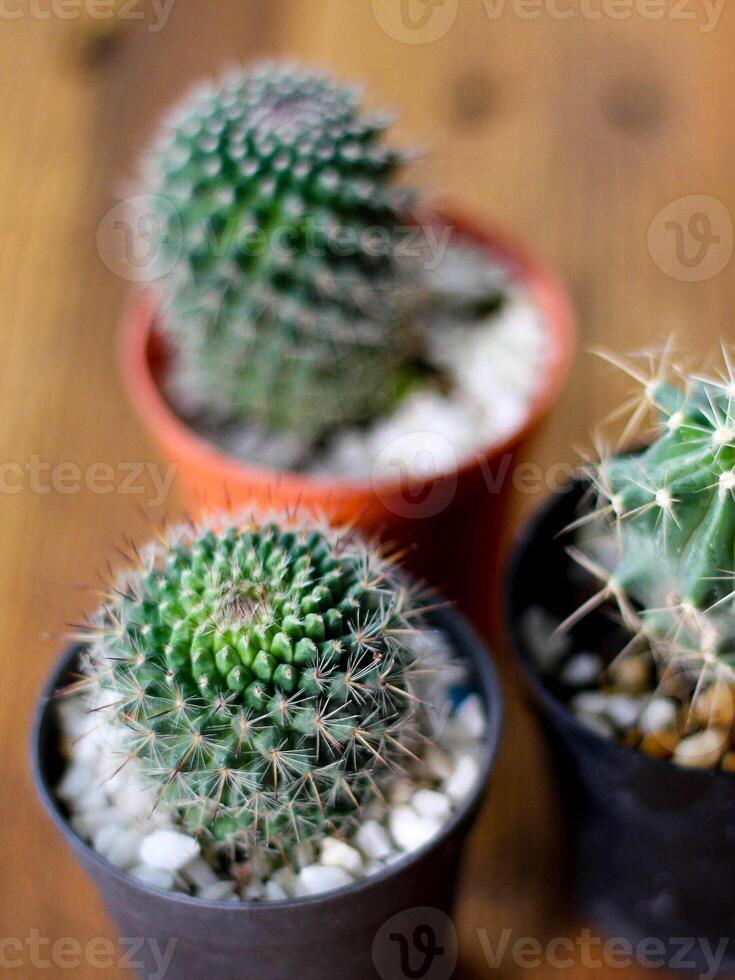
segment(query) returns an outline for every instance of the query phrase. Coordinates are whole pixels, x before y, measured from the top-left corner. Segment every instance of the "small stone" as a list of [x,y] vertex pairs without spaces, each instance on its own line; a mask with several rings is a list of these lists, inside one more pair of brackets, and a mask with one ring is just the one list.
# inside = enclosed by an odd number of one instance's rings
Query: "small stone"
[[617,729],[622,730],[634,728],[637,724],[642,708],[640,700],[626,695],[616,694],[608,697],[606,712],[607,716]]
[[361,851],[366,857],[375,861],[379,861],[387,857],[393,849],[389,835],[385,828],[375,820],[370,820],[362,824],[355,835],[355,842]]
[[411,799],[411,804],[419,815],[431,819],[435,819],[443,822],[447,820],[452,811],[451,802],[445,795],[439,792],[427,789],[423,789],[416,792]]
[[595,714],[591,714],[584,712],[576,712],[575,715],[578,721],[588,729],[601,737],[609,739],[614,738],[616,733],[613,724],[604,716]]
[[199,896],[203,899],[215,901],[223,901],[231,897],[235,892],[235,885],[234,881],[228,880],[220,880],[215,883],[206,886],[199,891]]
[[390,832],[397,845],[405,851],[412,851],[420,847],[433,838],[440,829],[441,825],[439,821],[420,816],[411,806],[400,806],[391,812],[389,820]]
[[269,901],[281,901],[287,899],[288,897],[287,893],[277,881],[271,879],[265,883],[264,890],[264,897]]
[[560,682],[566,686],[577,688],[590,686],[597,682],[603,670],[603,663],[598,655],[590,653],[580,653],[573,656],[564,666],[559,675]]
[[352,883],[353,879],[343,868],[326,866],[320,864],[303,867],[298,875],[296,891],[298,895],[312,895],[341,888]]
[[108,823],[94,832],[92,839],[92,844],[95,851],[103,857],[107,858],[110,848],[113,847],[123,830],[121,824],[117,823]]
[[142,843],[140,853],[142,862],[152,867],[173,871],[178,871],[198,855],[200,850],[198,842],[191,837],[171,830],[157,830],[145,837]]
[[617,661],[608,669],[608,676],[611,683],[618,691],[631,695],[640,695],[645,691],[649,676],[649,664],[643,655],[628,655]]
[[671,759],[679,742],[679,737],[677,732],[671,729],[665,729],[660,731],[647,733],[640,742],[638,747],[640,751],[653,758],[665,760]]
[[478,740],[483,737],[486,725],[485,711],[481,698],[475,693],[465,698],[459,706],[455,715],[457,729],[461,732],[470,740]]
[[446,779],[451,775],[452,769],[452,764],[451,757],[436,747],[432,747],[426,754],[425,761],[431,775],[440,780]]
[[172,873],[163,869],[146,865],[141,865],[134,868],[130,871],[131,876],[152,886],[165,890],[172,890],[174,887],[174,877]]
[[209,886],[216,884],[220,879],[210,864],[204,858],[198,857],[187,863],[182,869],[183,873],[196,889],[201,890]]
[[142,837],[137,833],[123,830],[116,839],[109,847],[105,855],[110,863],[123,870],[127,870],[137,864],[140,858],[140,852]]
[[391,804],[396,805],[401,805],[409,802],[414,791],[414,786],[408,779],[399,779],[391,787],[389,797]]
[[291,868],[283,867],[273,872],[270,880],[278,884],[288,897],[294,896],[297,891],[297,877]]
[[609,695],[598,691],[586,691],[578,694],[573,697],[569,703],[570,710],[576,715],[597,716],[606,716],[607,712]]
[[358,851],[343,841],[336,838],[326,838],[322,843],[320,862],[322,865],[341,868],[354,876],[361,872],[363,864],[362,857]]
[[653,698],[645,705],[639,719],[639,726],[644,733],[657,732],[669,729],[675,729],[677,720],[677,706],[675,702],[666,698]]
[[556,631],[560,622],[539,606],[533,606],[527,610],[522,619],[521,626],[524,637],[539,668],[544,674],[554,671],[560,661],[569,651],[571,647],[571,638],[567,635]]
[[452,775],[445,782],[443,788],[445,793],[455,802],[463,800],[475,787],[479,774],[479,768],[476,759],[468,754],[463,754],[455,759]]
[[678,765],[686,768],[705,769],[713,768],[718,765],[728,744],[728,738],[726,733],[718,729],[711,728],[687,737],[680,742],[673,755],[673,761]]
[[692,708],[692,714],[704,728],[716,727],[731,729],[735,720],[735,700],[732,686],[725,681],[719,680],[696,700]]
[[76,803],[79,798],[88,790],[95,777],[88,766],[74,764],[68,767],[56,789],[56,794],[63,800]]

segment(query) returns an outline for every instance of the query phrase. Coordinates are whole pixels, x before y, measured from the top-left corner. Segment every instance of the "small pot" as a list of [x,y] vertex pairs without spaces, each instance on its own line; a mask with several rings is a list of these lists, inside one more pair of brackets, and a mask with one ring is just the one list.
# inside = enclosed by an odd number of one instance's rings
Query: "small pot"
[[[561,622],[577,606],[575,579],[562,530],[578,516],[587,485],[577,479],[565,494],[554,496],[527,527],[516,546],[507,577],[506,609],[511,641],[548,729],[564,788],[573,891],[582,912],[608,936],[625,939],[634,946],[650,939],[658,944],[654,955],[670,968],[686,968],[712,976],[704,950],[725,951],[718,975],[735,975],[735,893],[732,882],[735,865],[735,775],[719,770],[689,770],[651,757],[599,735],[584,726],[541,680],[521,624],[528,609],[539,606]],[[613,625],[602,611],[583,621],[581,639],[586,649],[600,650]]]
[[[422,222],[440,232],[450,226],[452,234],[485,249],[488,255],[507,264],[514,280],[524,285],[548,329],[547,368],[522,424],[501,443],[493,444],[460,461],[456,468],[427,479],[399,477],[393,480],[346,480],[273,470],[232,457],[196,433],[173,411],[160,390],[170,357],[156,322],[156,307],[150,291],[135,295],[126,313],[120,340],[120,358],[123,379],[133,406],[168,460],[174,461],[188,507],[255,506],[263,510],[301,510],[325,516],[335,523],[351,523],[370,535],[377,533],[400,546],[416,548],[406,562],[415,575],[438,583],[452,600],[469,595],[475,582],[482,581],[487,592],[487,555],[495,555],[514,454],[543,420],[559,396],[573,358],[575,343],[574,315],[566,291],[557,278],[518,247],[496,234],[454,215],[438,215]],[[484,567],[470,567],[467,554],[483,555]]]
[[[36,713],[31,746],[34,781],[46,811],[102,894],[106,907],[124,937],[143,940],[137,958],[146,963],[142,977],[154,976],[158,965],[152,950],[165,950],[172,939],[176,940],[166,976],[180,980],[199,980],[206,976],[239,980],[281,980],[292,975],[302,980],[392,980],[412,974],[401,972],[401,961],[414,963],[428,955],[450,965],[456,956],[456,939],[450,918],[464,844],[482,803],[500,741],[502,722],[502,698],[499,682],[483,643],[455,611],[441,610],[432,616],[433,624],[447,633],[459,658],[470,664],[473,685],[484,701],[489,724],[482,745],[481,773],[476,788],[435,839],[378,873],[348,887],[320,896],[264,904],[209,901],[156,889],[123,873],[93,851],[72,829],[53,789],[64,772],[54,695],[68,680],[78,660],[79,646],[67,650],[51,676]],[[427,937],[433,953],[424,955]]]

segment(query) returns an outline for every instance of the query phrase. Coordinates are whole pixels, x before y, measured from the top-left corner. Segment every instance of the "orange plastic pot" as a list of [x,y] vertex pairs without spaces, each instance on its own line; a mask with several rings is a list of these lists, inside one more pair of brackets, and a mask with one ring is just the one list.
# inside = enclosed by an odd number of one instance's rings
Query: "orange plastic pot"
[[[415,574],[429,574],[453,596],[463,592],[452,570],[452,550],[466,575],[472,573],[462,532],[473,526],[472,539],[476,545],[489,540],[477,522],[498,524],[514,454],[551,409],[561,391],[574,354],[575,341],[574,314],[566,291],[556,277],[506,238],[455,215],[441,214],[422,221],[440,232],[449,226],[453,238],[468,240],[508,266],[512,277],[523,284],[542,317],[548,333],[547,360],[535,395],[521,424],[501,443],[492,444],[462,460],[452,470],[423,479],[399,473],[391,480],[350,481],[272,470],[234,458],[205,440],[180,419],[162,394],[161,383],[169,363],[166,343],[157,327],[157,312],[151,292],[135,294],[124,317],[120,351],[123,377],[133,406],[167,458],[177,465],[177,475],[188,505],[196,511],[221,506],[267,510],[297,508],[324,516],[336,523],[349,523],[403,545],[417,545],[421,560],[407,559]],[[438,565],[429,558],[433,551],[441,560]]]

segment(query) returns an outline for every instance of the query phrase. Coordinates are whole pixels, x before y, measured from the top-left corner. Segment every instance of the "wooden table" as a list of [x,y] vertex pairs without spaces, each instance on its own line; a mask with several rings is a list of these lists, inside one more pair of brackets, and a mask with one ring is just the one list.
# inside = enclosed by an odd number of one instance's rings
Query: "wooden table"
[[[588,445],[590,428],[625,394],[628,381],[583,351],[600,343],[624,351],[659,343],[673,330],[683,347],[707,351],[732,331],[733,297],[727,209],[735,205],[735,59],[731,58],[735,8],[725,9],[717,26],[708,32],[701,3],[691,0],[686,11],[699,19],[648,19],[656,6],[633,0],[543,3],[493,0],[444,0],[422,28],[418,0],[407,27],[398,16],[398,0],[305,0],[177,0],[164,27],[147,0],[117,5],[149,19],[95,19],[83,0],[36,0],[33,12],[8,0],[0,17],[2,149],[0,153],[0,292],[4,319],[0,336],[0,542],[0,635],[3,643],[0,715],[2,886],[0,890],[0,937],[76,938],[82,945],[113,933],[94,892],[53,832],[32,794],[26,752],[28,724],[36,692],[59,648],[59,634],[95,603],[80,587],[94,585],[124,533],[145,537],[151,519],[178,512],[175,493],[157,507],[151,477],[135,480],[136,493],[122,491],[131,465],[157,461],[122,395],[114,362],[116,325],[128,286],[102,263],[96,247],[96,228],[123,190],[142,142],[160,111],[188,81],[230,62],[270,53],[321,62],[345,76],[366,79],[372,100],[401,108],[400,135],[429,149],[416,174],[423,186],[442,189],[466,210],[505,225],[565,276],[578,306],[582,348],[568,391],[550,422],[525,455],[543,466],[577,459],[574,447]],[[474,839],[458,920],[464,978],[489,976],[482,938],[495,947],[505,928],[520,937],[579,936],[582,926],[563,911],[556,799],[545,747],[506,667],[509,719],[495,786]],[[27,950],[18,976],[124,977],[124,969],[33,967]],[[536,968],[536,977],[587,976],[579,961],[573,969]],[[496,974],[509,979],[526,973],[508,952]],[[656,219],[663,207],[692,195],[706,195],[706,201],[680,203]],[[528,494],[517,501],[517,514],[537,502]],[[694,213],[704,213],[710,227],[687,223]],[[597,970],[595,977],[620,976],[621,970]]]

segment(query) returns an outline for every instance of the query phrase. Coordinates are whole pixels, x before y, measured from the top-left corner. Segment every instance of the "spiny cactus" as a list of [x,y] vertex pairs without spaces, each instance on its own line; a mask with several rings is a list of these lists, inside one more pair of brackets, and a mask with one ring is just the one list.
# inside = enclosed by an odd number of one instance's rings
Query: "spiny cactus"
[[[144,160],[142,189],[160,229],[155,251],[161,275],[156,284],[162,320],[175,346],[188,402],[226,419],[244,419],[314,440],[342,425],[357,423],[386,411],[412,380],[417,349],[416,310],[423,294],[410,262],[400,255],[411,194],[392,186],[404,155],[380,144],[387,117],[362,113],[360,94],[322,75],[286,65],[264,65],[249,71],[233,71],[218,83],[199,85],[173,110]],[[140,215],[134,226],[150,228],[151,222]]]
[[222,522],[182,528],[145,550],[137,566],[123,575],[94,620],[86,684],[96,688],[105,724],[113,725],[127,761],[134,760],[144,778],[157,786],[161,805],[172,809],[187,826],[209,839],[252,850],[274,847],[287,851],[320,829],[340,827],[390,784],[422,732],[422,707],[414,686],[420,665],[408,637],[421,626],[414,595],[388,560],[353,535],[296,523]]
[[592,516],[615,534],[604,551],[607,557],[603,564],[575,551],[575,555],[605,583],[601,592],[590,601],[592,605],[609,597],[617,601],[628,625],[651,645],[665,665],[675,662],[699,672],[704,679],[716,672],[725,672],[734,678],[735,654],[735,376],[729,367],[724,376],[712,379],[684,375],[682,386],[671,386],[659,377],[645,381],[644,402],[656,408],[660,418],[657,436],[646,449],[605,459],[592,473],[600,498],[600,509]]

